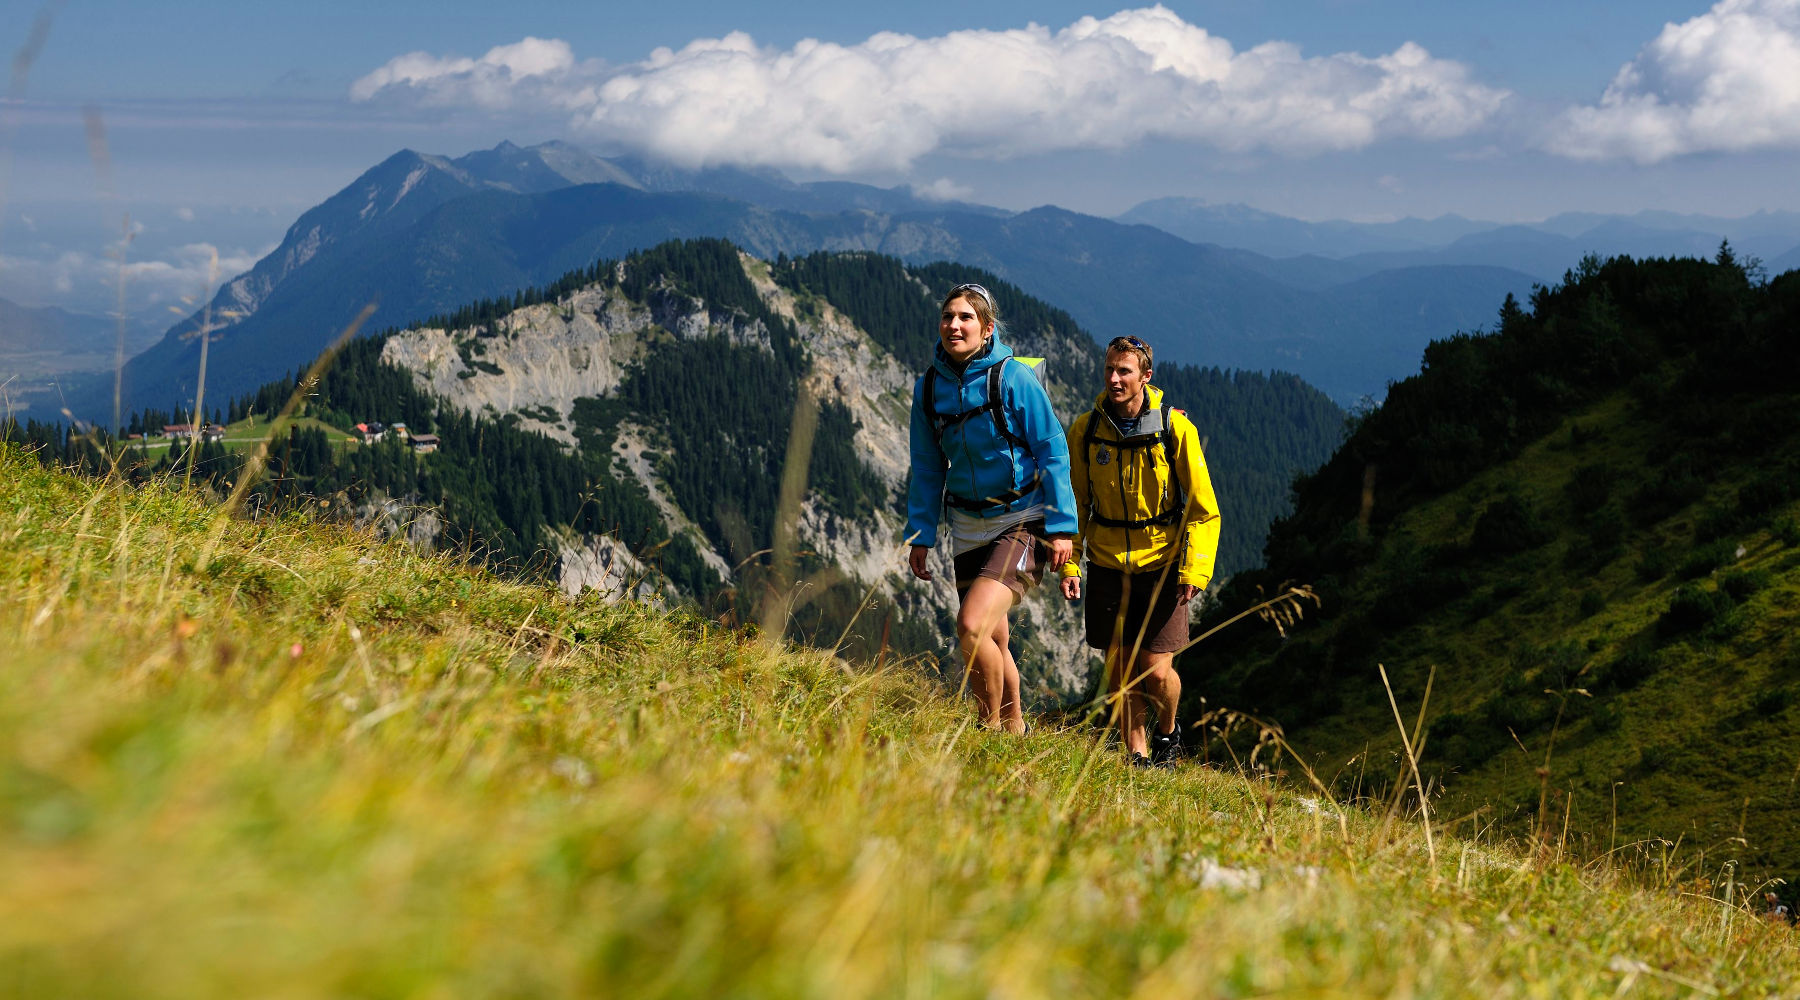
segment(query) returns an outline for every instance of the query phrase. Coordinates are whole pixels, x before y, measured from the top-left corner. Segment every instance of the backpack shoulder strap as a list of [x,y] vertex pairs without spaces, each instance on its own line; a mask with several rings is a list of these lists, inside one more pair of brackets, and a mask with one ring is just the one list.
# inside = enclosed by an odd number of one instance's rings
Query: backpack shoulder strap
[[[988,369],[987,388],[988,395],[987,403],[997,435],[1017,447],[1030,451],[1029,445],[1022,436],[1014,433],[1007,426],[1005,415],[1003,377],[1005,363],[994,365]],[[1029,371],[1031,366],[1025,366]]]
[[1088,420],[1084,430],[1083,438],[1084,446],[1091,446],[1099,441],[1098,433],[1099,425],[1102,415],[1098,406],[1087,413]]

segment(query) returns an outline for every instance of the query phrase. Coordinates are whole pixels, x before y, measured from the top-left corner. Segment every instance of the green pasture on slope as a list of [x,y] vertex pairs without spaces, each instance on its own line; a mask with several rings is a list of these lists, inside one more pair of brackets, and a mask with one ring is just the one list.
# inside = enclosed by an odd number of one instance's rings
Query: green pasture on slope
[[[272,432],[270,421],[251,417],[224,425],[225,433],[220,442],[227,451],[240,453],[253,449],[265,441],[271,442],[271,447],[278,447],[285,441],[290,429],[316,429],[324,432],[336,452],[362,446],[358,435],[333,426],[311,416],[291,417],[276,421]],[[140,441],[122,442],[122,446],[130,450],[142,450],[151,455],[167,452],[173,446],[184,447],[189,443],[186,439],[148,438]]]
[[1258,759],[1288,772],[1130,769],[1089,728],[1041,724],[1023,739],[973,729],[970,710],[906,663],[878,670],[641,605],[578,601],[295,515],[242,522],[170,486],[131,488],[49,472],[14,448],[0,447],[0,959],[0,996],[167,997],[246,996],[1017,997],[1346,995],[1521,997],[1775,995],[1790,991],[1800,955],[1793,933],[1748,911],[1739,883],[1683,896],[1684,870],[1636,870],[1519,850],[1516,845],[1324,800],[1268,745]]

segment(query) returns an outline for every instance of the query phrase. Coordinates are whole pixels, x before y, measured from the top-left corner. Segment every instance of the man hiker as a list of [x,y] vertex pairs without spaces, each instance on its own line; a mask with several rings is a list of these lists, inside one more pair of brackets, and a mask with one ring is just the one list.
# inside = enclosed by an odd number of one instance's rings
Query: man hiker
[[[1172,766],[1183,752],[1177,718],[1181,687],[1172,659],[1188,640],[1188,603],[1210,582],[1220,535],[1220,516],[1196,428],[1182,411],[1166,406],[1161,390],[1151,384],[1153,349],[1134,336],[1113,338],[1105,356],[1105,388],[1093,408],[1075,419],[1067,434],[1072,484],[1081,531],[1072,558],[1061,570],[1064,596],[1073,601],[1084,596],[1079,557],[1087,555],[1086,636],[1090,647],[1105,651],[1108,697],[1132,764]],[[1158,732],[1146,734],[1146,708],[1154,707]]]

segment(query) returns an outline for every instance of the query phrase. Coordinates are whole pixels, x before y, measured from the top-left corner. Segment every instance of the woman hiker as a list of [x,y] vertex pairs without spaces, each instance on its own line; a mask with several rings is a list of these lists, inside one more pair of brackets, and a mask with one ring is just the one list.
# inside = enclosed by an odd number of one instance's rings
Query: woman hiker
[[982,724],[990,728],[1024,733],[1019,674],[1008,646],[1008,612],[1040,579],[1045,565],[1061,565],[1070,559],[1078,526],[1070,483],[1066,439],[1043,385],[1002,340],[994,299],[982,285],[964,284],[953,288],[942,303],[935,361],[915,385],[910,425],[911,472],[908,490],[909,567],[916,578],[932,580],[927,556],[939,540],[940,511],[946,507],[956,586],[961,596],[956,637]]
[[[1183,411],[1167,407],[1160,389],[1150,384],[1153,352],[1144,341],[1129,336],[1112,339],[1105,355],[1105,388],[1093,409],[1077,417],[1068,432],[1071,474],[1081,526],[1080,548],[1087,555],[1086,636],[1090,647],[1105,651],[1107,689],[1132,764],[1171,766],[1182,756],[1177,716],[1181,685],[1172,660],[1188,639],[1188,603],[1211,580],[1220,534],[1218,506],[1195,427]],[[1074,559],[1061,568],[1063,594],[1071,600],[1082,598],[1081,569]],[[1145,721],[1146,705],[1155,707],[1159,732],[1147,739]]]

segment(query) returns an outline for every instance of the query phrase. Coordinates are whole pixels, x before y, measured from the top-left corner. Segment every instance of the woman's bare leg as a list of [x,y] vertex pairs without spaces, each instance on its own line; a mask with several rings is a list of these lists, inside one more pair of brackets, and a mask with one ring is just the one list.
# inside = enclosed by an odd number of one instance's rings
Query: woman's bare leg
[[995,635],[1006,636],[1006,617],[1015,596],[1010,588],[996,580],[983,577],[975,579],[963,596],[957,623],[959,647],[965,663],[969,687],[978,702],[980,721],[991,728],[1001,728],[1005,723],[1001,703],[1005,700],[1008,657],[1003,637],[997,644]]
[[1013,734],[1021,734],[1026,730],[1022,709],[1021,682],[1015,659],[1010,649],[1009,623],[1003,616],[995,633],[995,640],[1003,654],[1004,662],[1004,691],[1000,710],[1004,727]]

